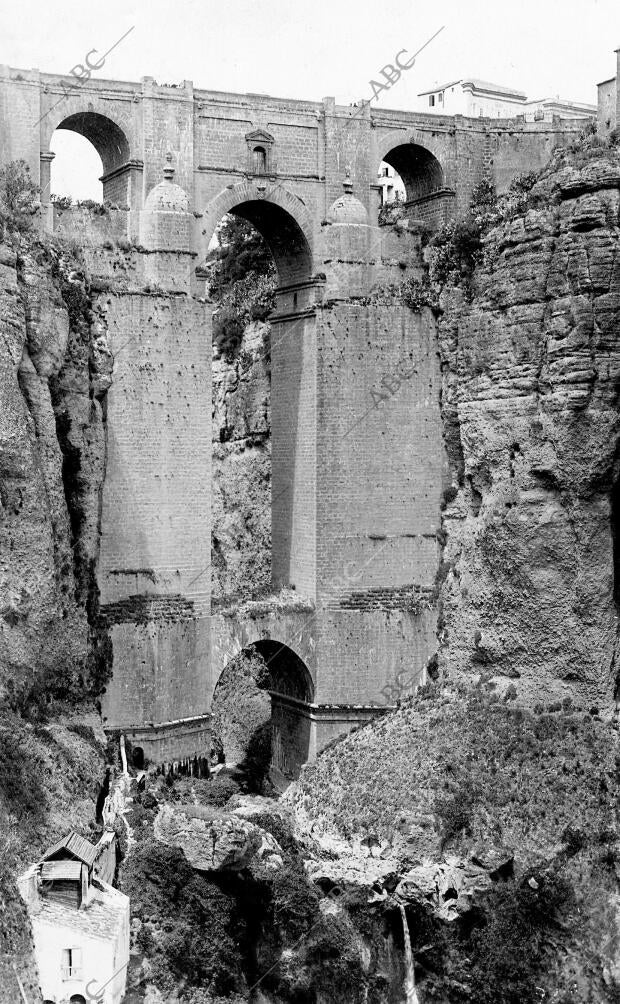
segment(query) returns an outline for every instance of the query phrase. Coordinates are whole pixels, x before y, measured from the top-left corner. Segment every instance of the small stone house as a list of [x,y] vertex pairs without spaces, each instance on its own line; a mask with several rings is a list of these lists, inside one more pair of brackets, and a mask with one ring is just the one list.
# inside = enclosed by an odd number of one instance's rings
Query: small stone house
[[120,1004],[124,997],[129,959],[129,899],[101,877],[102,872],[109,874],[111,841],[109,837],[96,846],[77,834],[71,833],[48,850],[42,859],[21,876],[18,883],[21,894],[26,903],[32,927],[40,987],[45,1004],[85,1004],[93,1000],[106,1004]]

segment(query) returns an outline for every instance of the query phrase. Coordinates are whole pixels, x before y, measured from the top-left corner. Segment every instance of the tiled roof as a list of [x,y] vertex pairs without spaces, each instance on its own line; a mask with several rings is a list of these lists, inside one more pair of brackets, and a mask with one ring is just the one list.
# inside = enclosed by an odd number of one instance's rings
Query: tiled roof
[[45,861],[57,856],[60,852],[65,851],[72,856],[85,863],[89,868],[93,865],[97,855],[97,848],[86,839],[73,831],[46,851],[41,860]]
[[67,928],[83,934],[88,937],[110,941],[118,935],[119,930],[126,921],[128,910],[128,897],[106,884],[95,881],[91,887],[93,897],[78,910],[42,896],[39,901],[40,906],[31,918],[35,925],[43,924],[59,928]]
[[476,90],[499,95],[520,100],[526,100],[526,93],[502,85],[496,84],[471,77],[463,77],[438,86],[418,94],[419,97],[443,91],[460,83],[465,87],[468,83]]
[[474,78],[463,78],[462,85],[471,84],[477,90],[501,95],[507,97],[517,98],[521,100],[526,100],[526,93],[501,85]]
[[440,86],[436,86],[426,91],[418,93],[418,97],[424,96],[446,90],[446,89],[455,85],[461,82],[462,78],[458,78]]

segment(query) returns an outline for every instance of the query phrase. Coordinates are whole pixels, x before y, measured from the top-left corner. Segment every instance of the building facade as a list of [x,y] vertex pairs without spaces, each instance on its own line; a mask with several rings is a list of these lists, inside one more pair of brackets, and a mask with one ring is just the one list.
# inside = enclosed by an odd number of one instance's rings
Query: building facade
[[567,119],[591,118],[597,114],[595,105],[552,97],[530,100],[524,92],[501,85],[473,78],[461,78],[420,93],[418,97],[420,110],[431,114],[460,115],[475,118],[505,118],[524,117],[526,121],[537,121],[552,122],[554,118]]

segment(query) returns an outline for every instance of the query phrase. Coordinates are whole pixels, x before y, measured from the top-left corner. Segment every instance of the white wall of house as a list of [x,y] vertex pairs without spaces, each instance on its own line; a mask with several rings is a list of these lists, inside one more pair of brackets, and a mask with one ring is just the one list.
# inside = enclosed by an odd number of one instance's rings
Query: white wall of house
[[394,170],[391,166],[384,162],[382,162],[379,168],[377,182],[381,189],[381,205],[395,201],[397,197],[403,201],[406,201],[406,190],[401,178]]
[[453,82],[430,93],[419,95],[419,110],[432,113],[452,115],[461,114],[468,117],[512,117],[523,112],[523,105],[525,101],[525,94],[520,98],[480,90],[465,80]]
[[[89,1002],[88,990],[93,995],[103,987],[99,997],[105,1004],[121,1004],[125,993],[130,940],[129,921],[129,898],[104,882],[100,882],[101,888],[91,887],[89,903],[78,910],[58,903],[51,903],[43,896],[25,896],[32,927],[40,987],[44,1001],[50,1001],[54,1004],[66,1004],[74,994],[80,994]],[[19,885],[23,895],[26,890],[24,883]]]
[[[69,1000],[73,994],[81,994],[88,1000],[86,994],[87,984],[93,991],[101,988],[114,972],[114,945],[87,936],[73,927],[51,924],[45,919],[40,919],[34,916],[32,922],[40,985],[44,1001],[52,1001],[56,1004],[64,1000]],[[121,997],[115,996],[112,985],[107,985],[102,994],[105,1004],[119,1004]],[[68,950],[72,952],[73,968],[68,971],[64,965],[64,953]]]
[[596,107],[582,102],[577,102],[556,98],[546,98],[528,101],[523,92],[503,93],[504,89],[498,85],[477,86],[475,82],[463,79],[442,86],[433,91],[418,95],[418,110],[432,113],[452,115],[461,114],[468,117],[512,118],[523,114],[528,122],[535,119],[550,121],[554,114],[564,118],[593,117],[596,113]]

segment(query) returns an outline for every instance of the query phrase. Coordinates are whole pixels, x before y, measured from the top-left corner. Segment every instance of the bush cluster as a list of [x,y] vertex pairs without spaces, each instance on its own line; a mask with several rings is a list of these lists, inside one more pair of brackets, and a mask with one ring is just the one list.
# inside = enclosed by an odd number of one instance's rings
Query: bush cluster
[[266,320],[275,305],[276,271],[270,251],[262,237],[249,222],[238,217],[228,216],[224,220],[217,233],[218,246],[210,252],[206,263],[209,273],[208,284],[209,294],[217,305],[214,315],[213,332],[213,343],[219,355],[231,362],[237,355],[246,325],[254,320]]
[[397,191],[394,201],[383,203],[379,210],[378,219],[379,226],[393,225],[405,217],[405,202]]
[[443,225],[429,242],[429,278],[432,286],[439,288],[446,286],[461,286],[469,297],[472,293],[471,284],[475,269],[483,258],[483,237],[495,226],[520,214],[537,202],[532,190],[539,176],[536,172],[530,172],[514,178],[507,191],[498,197],[490,180],[483,180],[473,191],[468,214],[462,220],[452,220]]
[[34,217],[40,207],[39,196],[40,190],[31,177],[29,167],[25,160],[21,159],[11,162],[0,169],[0,239],[13,238],[20,234],[27,233],[33,229]]

